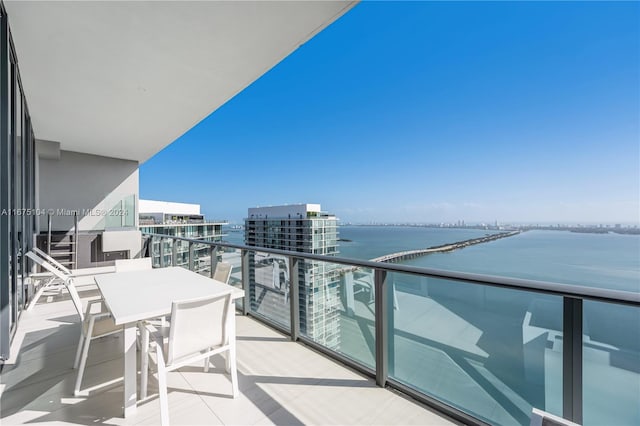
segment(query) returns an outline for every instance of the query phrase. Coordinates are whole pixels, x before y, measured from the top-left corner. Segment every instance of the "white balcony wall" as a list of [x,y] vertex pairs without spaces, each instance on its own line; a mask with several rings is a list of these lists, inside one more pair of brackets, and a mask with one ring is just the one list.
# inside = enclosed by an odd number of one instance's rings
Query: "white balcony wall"
[[75,225],[72,211],[78,211],[78,231],[101,231],[119,221],[118,211],[121,207],[120,200],[126,199],[133,200],[133,211],[128,213],[133,215],[133,226],[137,226],[139,189],[138,161],[134,161],[61,150],[58,160],[52,155],[38,156],[38,184],[37,199],[40,231],[46,231],[47,223],[47,212],[52,212],[52,231],[71,231]]

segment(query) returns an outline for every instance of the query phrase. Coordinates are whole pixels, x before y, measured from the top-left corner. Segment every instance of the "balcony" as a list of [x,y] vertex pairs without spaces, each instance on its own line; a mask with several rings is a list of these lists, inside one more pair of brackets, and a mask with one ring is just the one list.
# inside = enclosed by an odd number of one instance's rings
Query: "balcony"
[[[236,400],[227,397],[228,380],[225,375],[203,374],[198,366],[186,367],[170,376],[170,409],[174,424],[251,424],[262,423],[287,424],[444,424],[457,421],[468,424],[529,424],[532,407],[590,424],[635,424],[638,417],[640,348],[640,298],[638,294],[449,272],[254,247],[155,235],[156,248],[178,242],[189,247],[189,261],[183,266],[208,276],[210,269],[197,268],[202,261],[232,263],[231,285],[245,288],[245,297],[238,305],[238,357],[241,397]],[[122,386],[96,390],[87,398],[73,398],[72,387],[75,373],[71,366],[76,346],[78,319],[65,293],[44,298],[33,310],[24,312],[13,340],[12,357],[4,365],[2,377],[2,424],[37,422],[140,424],[158,424],[158,403],[152,379],[150,397],[141,403],[135,417],[122,418]],[[84,387],[117,381],[122,371],[121,338],[106,338],[91,347]],[[162,254],[160,267],[171,266],[176,259],[171,252]],[[97,289],[90,287],[81,295],[85,298],[98,297]],[[194,250],[195,246],[205,244],[209,250]],[[599,386],[605,379],[611,386]]]
[[[231,284],[245,289],[245,299],[237,306],[242,312],[279,330],[284,334],[376,380],[377,385],[394,388],[464,423],[529,424],[532,407],[585,424],[637,424],[640,419],[640,338],[640,294],[550,283],[441,271],[223,243],[204,243],[200,241],[157,235],[152,239],[189,245],[191,254],[184,266],[208,275],[211,268],[199,269],[204,260],[211,266],[221,260],[233,264]],[[160,267],[174,265],[172,253],[162,253]],[[208,244],[209,250],[194,251],[194,246]],[[603,379],[613,383],[606,388],[601,387]]]
[[[237,322],[238,361],[240,396],[236,399],[229,398],[230,385],[227,376],[211,371],[207,374],[202,372],[201,363],[170,373],[168,381],[171,424],[288,424],[394,424],[439,425],[454,424],[451,420],[400,394],[377,386],[375,381],[291,340],[286,336],[249,317],[238,314]],[[109,388],[97,390],[89,397],[73,398],[75,372],[72,367],[79,333],[77,314],[66,294],[44,297],[33,310],[24,312],[13,342],[15,355],[3,366],[0,422],[4,425],[29,423],[86,424],[160,424],[159,407],[155,379],[151,378],[149,398],[140,404],[134,417],[122,418],[122,386],[119,382]],[[117,379],[122,373],[122,337],[109,337],[98,340],[91,345],[84,386],[93,386]],[[98,292],[90,287],[80,295],[86,299],[96,297]],[[222,368],[222,359],[214,359],[217,368]]]

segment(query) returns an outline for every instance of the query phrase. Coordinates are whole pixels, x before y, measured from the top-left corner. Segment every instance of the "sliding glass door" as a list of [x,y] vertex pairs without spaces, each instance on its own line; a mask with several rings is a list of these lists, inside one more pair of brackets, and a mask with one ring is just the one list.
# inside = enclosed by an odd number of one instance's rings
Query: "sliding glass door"
[[35,181],[34,176],[35,166],[35,141],[20,79],[15,53],[12,48],[11,38],[5,11],[0,2],[0,358],[8,359],[11,340],[15,332],[20,315],[27,301],[27,288],[25,284],[26,268],[23,254],[32,247],[35,222]]

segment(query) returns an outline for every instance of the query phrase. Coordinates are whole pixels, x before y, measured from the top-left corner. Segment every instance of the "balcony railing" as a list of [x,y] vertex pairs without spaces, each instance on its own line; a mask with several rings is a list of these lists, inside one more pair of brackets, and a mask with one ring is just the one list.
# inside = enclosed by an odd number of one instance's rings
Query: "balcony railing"
[[[244,314],[253,316],[290,336],[292,341],[300,341],[376,379],[378,385],[392,387],[467,424],[528,424],[531,408],[536,407],[581,424],[640,424],[640,294],[606,289],[430,269],[217,242],[208,242],[164,235],[145,234],[153,239],[171,241],[172,252],[165,253],[165,244],[150,244],[158,249],[156,267],[180,265],[210,276],[219,260],[233,263],[231,284],[245,289],[245,297],[238,307]],[[178,256],[176,241],[189,247],[187,258]]]

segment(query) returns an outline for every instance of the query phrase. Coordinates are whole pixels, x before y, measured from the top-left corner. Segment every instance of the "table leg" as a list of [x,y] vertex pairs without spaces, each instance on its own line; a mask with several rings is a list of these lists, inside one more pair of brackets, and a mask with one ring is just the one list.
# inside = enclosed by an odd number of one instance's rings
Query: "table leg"
[[129,323],[124,326],[124,418],[129,417],[135,414],[136,411],[137,395],[136,383],[137,379],[137,373],[136,332],[136,323]]

